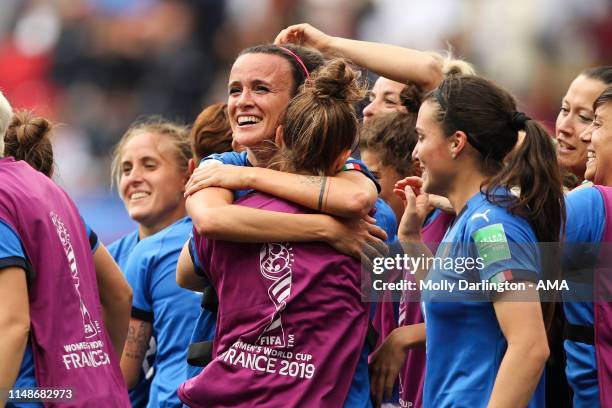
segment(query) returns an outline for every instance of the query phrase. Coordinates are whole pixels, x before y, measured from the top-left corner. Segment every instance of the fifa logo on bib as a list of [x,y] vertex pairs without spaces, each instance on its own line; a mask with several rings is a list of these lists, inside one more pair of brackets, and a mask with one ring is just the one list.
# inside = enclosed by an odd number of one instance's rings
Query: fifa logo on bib
[[98,334],[98,322],[93,322],[91,316],[83,300],[80,291],[80,279],[75,256],[73,248],[70,241],[70,236],[64,224],[57,214],[52,211],[49,214],[54,225],[63,248],[70,268],[70,272],[77,297],[78,296],[82,318],[85,338],[90,338]]
[[271,322],[257,341],[257,344],[270,347],[288,347],[282,323],[282,312],[286,306],[286,300],[291,293],[292,277],[293,251],[289,243],[267,243],[262,245],[260,252],[260,270],[263,277],[272,283],[268,286],[268,294],[275,306],[276,310],[271,319]]

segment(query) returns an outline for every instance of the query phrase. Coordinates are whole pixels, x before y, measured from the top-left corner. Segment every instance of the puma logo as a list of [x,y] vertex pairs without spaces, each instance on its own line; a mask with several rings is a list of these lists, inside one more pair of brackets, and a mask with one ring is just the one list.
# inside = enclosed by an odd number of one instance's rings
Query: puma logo
[[476,213],[472,216],[470,220],[474,220],[478,218],[483,218],[486,222],[490,222],[488,216],[489,211],[490,213],[490,209],[487,209],[485,212],[481,213]]

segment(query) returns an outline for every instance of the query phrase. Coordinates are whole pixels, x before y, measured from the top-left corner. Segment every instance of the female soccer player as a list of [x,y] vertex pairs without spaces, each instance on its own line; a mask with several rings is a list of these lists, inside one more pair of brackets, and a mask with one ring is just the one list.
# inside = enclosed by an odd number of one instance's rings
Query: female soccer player
[[[216,357],[200,375],[184,384],[180,390],[181,399],[189,406],[285,406],[292,407],[305,406],[338,407],[345,402],[360,355],[367,328],[367,306],[361,302],[360,267],[357,261],[334,250],[324,243],[274,243],[254,244],[229,242],[196,235],[195,244],[205,275],[219,294],[218,328],[215,341]],[[343,60],[333,60],[305,83],[298,95],[291,100],[276,132],[280,151],[271,159],[274,166],[289,172],[326,178],[337,174],[349,156],[357,135],[357,121],[352,104],[360,98],[357,76]],[[253,193],[240,200],[238,205],[281,212],[300,213],[308,210],[296,204],[261,193]]]
[[[210,155],[231,151],[233,139],[227,111],[227,104],[217,103],[204,108],[193,124],[190,134],[192,154],[189,165],[191,173],[202,159]],[[216,325],[216,316],[218,305],[218,298],[212,286],[207,286],[203,291],[202,309],[194,328],[189,347],[187,363],[187,379],[196,376],[209,361],[212,354],[212,346]]]
[[[534,283],[545,272],[558,270],[547,256],[540,259],[537,242],[558,242],[564,215],[561,178],[550,139],[542,127],[518,111],[512,96],[485,79],[471,76],[458,76],[445,79],[438,89],[429,94],[420,109],[417,124],[419,141],[413,153],[423,168],[422,179],[409,179],[399,184],[407,201],[407,208],[399,229],[399,236],[407,253],[418,256],[429,252],[421,240],[421,228],[428,192],[448,197],[458,215],[437,251],[436,258],[456,260],[469,258],[475,261],[472,267],[461,269],[435,263],[425,278],[425,270],[416,270],[418,280],[434,283],[458,283],[461,279],[471,283],[525,283],[517,289],[498,293],[486,285],[476,286],[474,290],[457,292],[425,290],[423,307],[426,325],[427,364],[423,400],[424,406],[449,407],[460,403],[469,406],[544,406],[544,396],[541,375],[549,352],[543,315]],[[519,130],[527,132],[524,141],[512,155],[506,157],[516,144]],[[508,190],[519,186],[519,197],[514,197]],[[383,383],[376,384],[382,392]],[[522,301],[512,301],[521,296]]]
[[579,74],[570,85],[563,99],[556,123],[557,156],[561,166],[574,176],[570,187],[572,188],[580,184],[583,179],[587,160],[586,144],[580,141],[580,136],[592,122],[594,113],[592,109],[593,103],[598,95],[608,86],[612,85],[612,66],[601,66],[588,69]]
[[[203,188],[188,198],[187,204],[191,209],[196,232],[223,239],[241,242],[296,242],[325,241],[340,251],[358,259],[365,253],[369,258],[384,253],[385,232],[374,225],[375,219],[367,215],[377,196],[376,181],[362,162],[349,158],[337,176],[326,178],[324,186],[322,177],[298,175],[266,168],[276,150],[274,143],[278,121],[290,100],[297,92],[299,87],[309,76],[311,71],[323,63],[321,55],[316,51],[291,45],[282,46],[262,45],[243,50],[232,67],[229,86],[228,110],[234,141],[246,148],[246,152],[214,155],[206,159],[194,173],[187,186],[187,195]],[[323,214],[289,214],[230,205],[234,199],[246,194],[251,189],[256,189],[335,216]],[[364,343],[363,353],[345,406],[370,407],[367,357],[373,346]],[[188,268],[177,271],[177,280],[185,287],[196,288],[201,285],[201,278]],[[390,225],[383,212],[376,211],[376,221],[382,225]]]
[[[592,107],[594,114],[593,123],[581,134],[581,139],[585,144],[588,159],[584,176],[586,180],[593,182],[595,186],[576,189],[566,197],[567,213],[566,236],[567,245],[564,254],[564,265],[567,278],[572,282],[571,291],[565,297],[564,310],[568,325],[566,332],[565,350],[567,359],[566,374],[573,393],[573,406],[578,408],[587,407],[605,407],[612,404],[612,396],[609,391],[612,381],[609,348],[611,336],[608,319],[610,315],[609,291],[599,294],[594,291],[593,282],[599,286],[607,279],[604,273],[609,273],[610,260],[606,259],[607,243],[612,241],[612,230],[610,226],[612,218],[612,172],[608,159],[612,146],[612,88],[609,87],[596,99]],[[604,268],[597,270],[592,278],[585,280],[571,272],[589,270],[595,267]],[[587,301],[592,299],[596,302]]]
[[151,119],[134,125],[124,134],[117,147],[113,162],[113,174],[129,216],[138,223],[138,230],[117,243],[115,255],[119,261],[134,292],[134,297],[129,332],[121,362],[122,371],[129,388],[133,388],[141,379],[143,363],[153,333],[156,339],[155,374],[151,383],[147,407],[155,407],[164,404],[175,406],[180,404],[175,390],[186,377],[186,353],[192,331],[200,309],[201,295],[178,287],[175,277],[176,264],[181,248],[189,236],[192,226],[185,212],[184,185],[189,176],[188,163],[191,153],[187,128],[159,119]]
[[[46,120],[20,113],[15,115],[4,137],[6,144],[5,154],[15,155],[20,161],[8,156],[0,160],[0,171],[3,181],[0,187],[0,303],[0,326],[3,334],[1,342],[0,386],[3,390],[0,403],[4,405],[7,389],[11,389],[9,407],[38,406],[43,404],[21,403],[28,397],[62,399],[76,408],[101,404],[110,407],[129,407],[129,400],[119,367],[119,357],[122,351],[128,324],[131,291],[111,257],[92,232],[87,230],[73,202],[50,178],[53,167],[53,154],[48,136],[51,127]],[[43,395],[44,391],[38,389],[38,395],[19,394],[17,390],[26,391],[46,387],[54,388],[58,392]]]

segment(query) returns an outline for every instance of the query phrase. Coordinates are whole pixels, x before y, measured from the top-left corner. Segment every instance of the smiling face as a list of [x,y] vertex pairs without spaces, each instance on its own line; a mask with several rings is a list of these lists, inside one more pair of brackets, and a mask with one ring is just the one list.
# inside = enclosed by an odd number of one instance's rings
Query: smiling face
[[428,100],[421,105],[417,118],[416,129],[418,137],[418,141],[413,151],[412,155],[413,159],[419,160],[422,172],[423,186],[424,192],[446,196],[455,174],[456,170],[453,165],[453,160],[451,154],[451,148],[449,139],[444,136],[441,124],[435,119],[438,112],[438,105],[430,100]]
[[249,149],[257,148],[265,141],[273,141],[279,120],[292,96],[293,81],[290,64],[282,57],[270,54],[255,53],[240,55],[233,65],[230,75],[228,89],[229,93],[228,102],[228,112],[234,140],[238,144]]
[[587,158],[586,145],[580,140],[580,136],[590,124],[593,118],[592,106],[595,100],[605,88],[605,84],[601,81],[583,76],[578,76],[572,83],[563,99],[561,108],[556,123],[556,139],[558,143],[557,154],[560,165],[582,179],[585,171]]
[[121,174],[119,182],[119,192],[130,217],[138,223],[141,238],[155,233],[185,216],[184,186],[187,180],[187,171],[179,166],[175,149],[171,142],[154,133],[146,132],[137,132],[125,144],[122,149],[120,158]]
[[612,103],[605,103],[596,109],[594,120],[591,126],[582,134],[582,140],[588,143],[587,150],[587,159],[585,175],[585,179],[599,185],[612,186],[612,162],[610,159],[612,156]]
[[363,122],[366,123],[376,115],[383,113],[398,112],[407,112],[406,107],[402,105],[400,95],[405,85],[401,83],[393,81],[384,77],[380,77],[375,83],[369,95],[369,104],[363,109]]

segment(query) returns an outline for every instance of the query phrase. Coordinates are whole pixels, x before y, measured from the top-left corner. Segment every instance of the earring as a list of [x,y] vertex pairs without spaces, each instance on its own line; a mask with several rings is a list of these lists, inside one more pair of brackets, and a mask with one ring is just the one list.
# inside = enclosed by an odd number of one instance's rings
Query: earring
[[451,156],[451,157],[454,161],[456,159],[456,155],[453,153]]

